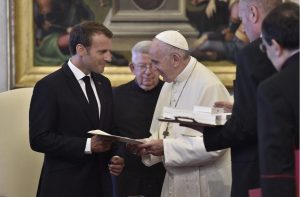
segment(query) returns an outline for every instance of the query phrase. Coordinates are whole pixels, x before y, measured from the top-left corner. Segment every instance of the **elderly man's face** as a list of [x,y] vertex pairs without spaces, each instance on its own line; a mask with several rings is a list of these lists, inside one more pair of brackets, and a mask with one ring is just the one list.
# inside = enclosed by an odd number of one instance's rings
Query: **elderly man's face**
[[151,58],[152,64],[157,70],[162,77],[165,82],[172,82],[175,78],[176,77],[174,73],[173,63],[170,55],[165,49],[162,44],[158,40],[154,39],[152,42],[149,53]]
[[257,39],[257,36],[255,32],[254,25],[250,20],[251,15],[252,15],[250,7],[247,3],[248,2],[243,1],[239,3],[239,17],[241,21],[243,26],[243,30],[246,34],[248,37],[250,41],[255,41],[253,40]]
[[150,54],[140,53],[135,53],[133,56],[131,65],[130,66],[131,70],[135,76],[137,84],[140,85],[138,86],[146,91],[153,89],[154,88],[155,88],[159,81],[159,74],[156,68],[152,66],[151,59],[149,55]]

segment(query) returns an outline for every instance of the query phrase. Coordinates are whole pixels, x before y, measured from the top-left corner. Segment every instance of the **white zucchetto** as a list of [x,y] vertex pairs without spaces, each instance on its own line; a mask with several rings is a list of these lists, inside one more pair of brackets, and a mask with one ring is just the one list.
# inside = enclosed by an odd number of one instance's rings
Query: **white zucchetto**
[[182,34],[177,31],[173,30],[166,30],[168,31],[164,31],[156,35],[155,38],[161,41],[170,45],[178,48],[184,50],[189,50],[188,44],[185,38]]

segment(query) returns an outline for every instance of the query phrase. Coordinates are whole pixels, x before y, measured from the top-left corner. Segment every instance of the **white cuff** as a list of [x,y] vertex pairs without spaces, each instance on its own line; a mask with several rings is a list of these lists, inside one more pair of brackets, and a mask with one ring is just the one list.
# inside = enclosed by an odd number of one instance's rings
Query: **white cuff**
[[151,155],[148,155],[142,156],[142,162],[143,162],[145,166],[149,167],[160,162],[162,162],[162,157],[155,156],[150,154]]
[[91,138],[87,138],[85,149],[85,154],[91,154],[92,153],[91,148]]

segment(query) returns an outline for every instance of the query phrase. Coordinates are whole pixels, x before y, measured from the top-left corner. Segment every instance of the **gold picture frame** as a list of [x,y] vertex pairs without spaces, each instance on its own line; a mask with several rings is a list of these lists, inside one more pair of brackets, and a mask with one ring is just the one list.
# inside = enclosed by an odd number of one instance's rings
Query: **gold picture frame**
[[[33,0],[11,0],[11,16],[13,19],[12,25],[13,43],[13,54],[15,75],[14,78],[15,78],[13,86],[16,88],[23,87],[28,87],[33,86],[40,79],[50,73],[58,69],[60,66],[34,66],[34,50],[33,9]],[[121,84],[133,79],[133,76],[130,71],[129,67],[121,67],[107,66],[105,69],[104,75],[108,77],[111,81],[113,86]]]
[[[25,87],[29,87],[33,86],[38,80],[50,73],[58,69],[60,66],[34,66],[34,51],[33,6],[33,0],[11,0],[10,11],[10,15],[12,19],[11,25],[12,45],[12,54],[14,75],[13,86],[14,88]],[[207,66],[217,75],[226,86],[230,88],[232,87],[232,83],[235,77],[235,66],[227,61],[219,61],[217,62],[202,62]],[[113,86],[119,85],[129,81],[134,78],[130,71],[129,67],[122,67],[108,66],[105,68],[104,75],[110,79]]]

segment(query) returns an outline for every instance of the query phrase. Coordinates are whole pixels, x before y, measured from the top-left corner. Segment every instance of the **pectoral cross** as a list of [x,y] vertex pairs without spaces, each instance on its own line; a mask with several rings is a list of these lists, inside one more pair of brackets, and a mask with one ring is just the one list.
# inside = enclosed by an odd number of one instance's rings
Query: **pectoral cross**
[[165,131],[163,133],[164,139],[168,136],[169,136],[168,126]]

